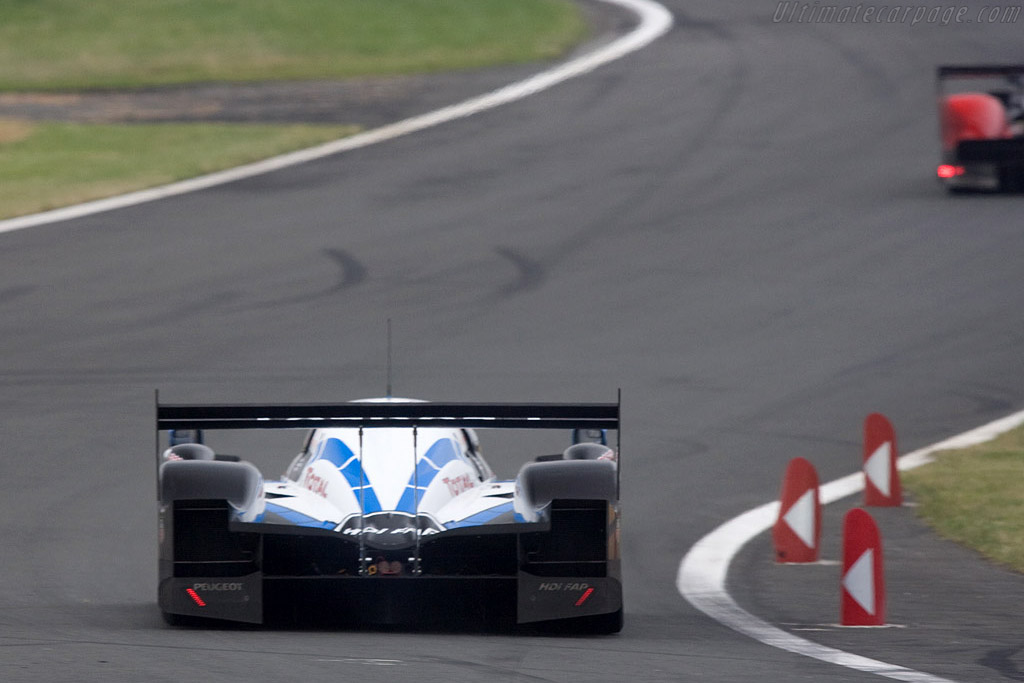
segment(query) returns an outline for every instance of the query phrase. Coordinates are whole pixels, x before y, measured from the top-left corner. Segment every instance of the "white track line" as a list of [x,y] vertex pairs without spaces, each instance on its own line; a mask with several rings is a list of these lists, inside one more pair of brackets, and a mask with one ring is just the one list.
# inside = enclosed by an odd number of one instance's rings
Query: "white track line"
[[[778,516],[779,504],[777,500],[748,511],[718,527],[695,544],[681,562],[677,576],[677,589],[692,605],[726,626],[768,645],[830,663],[899,680],[920,683],[953,683],[947,679],[832,648],[803,639],[768,623],[739,607],[726,590],[726,578],[731,561],[745,544],[772,526]],[[985,442],[1024,423],[1024,410],[902,457],[897,461],[900,470],[908,470],[931,462],[935,451],[966,447]],[[820,486],[820,497],[823,504],[831,503],[860,491],[865,483],[863,474],[858,472]]]
[[9,232],[86,216],[209,188],[389,140],[457,119],[479,113],[532,95],[645,47],[669,30],[673,23],[672,15],[667,9],[653,0],[601,0],[633,12],[639,17],[639,24],[629,33],[588,53],[523,80],[462,102],[336,141],[227,170],[163,186],[40,213],[0,221],[0,233]]

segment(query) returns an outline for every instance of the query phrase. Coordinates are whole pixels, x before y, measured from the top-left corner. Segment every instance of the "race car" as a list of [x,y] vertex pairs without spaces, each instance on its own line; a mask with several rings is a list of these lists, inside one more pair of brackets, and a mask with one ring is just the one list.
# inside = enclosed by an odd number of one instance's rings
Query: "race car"
[[[432,403],[390,398],[337,404],[244,405],[164,405],[156,401],[159,568],[158,604],[169,624],[186,624],[214,620],[270,624],[307,624],[345,627],[398,625],[446,629],[531,629],[614,634],[622,628],[623,616],[619,538],[619,404],[520,404]],[[214,431],[238,429],[307,429],[301,449],[277,480],[265,480],[258,468],[237,456],[218,454],[207,442]],[[477,429],[565,430],[567,447],[561,453],[540,455],[521,466],[515,480],[499,480],[483,458]]]
[[937,84],[942,145],[941,162],[937,168],[937,177],[949,191],[1024,191],[1024,65],[989,65],[985,66],[939,66],[937,72]]

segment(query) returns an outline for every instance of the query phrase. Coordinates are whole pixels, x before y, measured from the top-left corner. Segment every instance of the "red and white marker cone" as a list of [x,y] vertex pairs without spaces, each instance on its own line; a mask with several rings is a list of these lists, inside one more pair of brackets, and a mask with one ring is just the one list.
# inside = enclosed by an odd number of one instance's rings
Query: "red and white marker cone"
[[804,458],[796,457],[789,462],[783,481],[780,497],[780,508],[778,518],[772,530],[777,563],[808,563],[818,561],[820,552],[821,512],[818,475],[812,464]]
[[845,515],[843,529],[843,570],[841,582],[841,625],[846,626],[881,626],[885,624],[885,594],[881,540],[876,523],[869,513],[856,507]]
[[902,494],[897,466],[898,450],[894,429],[889,420],[882,414],[872,412],[864,421],[863,468],[865,475],[864,502],[866,506],[877,506],[882,507],[902,505]]

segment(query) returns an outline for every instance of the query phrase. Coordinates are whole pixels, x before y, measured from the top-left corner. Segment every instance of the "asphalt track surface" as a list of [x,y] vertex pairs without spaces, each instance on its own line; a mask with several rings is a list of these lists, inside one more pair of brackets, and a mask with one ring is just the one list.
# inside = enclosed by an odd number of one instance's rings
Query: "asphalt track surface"
[[[738,635],[691,608],[674,590],[678,561],[692,544],[720,523],[775,496],[787,459],[808,456],[826,482],[857,468],[861,418],[874,409],[890,415],[906,452],[1019,409],[1024,401],[1021,197],[945,197],[931,179],[937,152],[932,75],[937,63],[1020,61],[1020,25],[805,25],[772,22],[776,4],[668,1],[678,22],[672,32],[641,52],[526,100],[386,143],[202,192],[0,236],[0,467],[3,552],[0,559],[0,679],[7,681],[351,680],[376,681],[870,681],[879,677],[783,652]],[[614,638],[553,638],[458,634],[171,629],[156,612],[152,390],[174,401],[330,401],[382,393],[384,326],[395,320],[397,392],[443,400],[611,400],[622,387],[626,629]],[[764,537],[742,552],[729,579],[741,607],[831,646],[961,681],[1021,680],[1020,608],[1024,581],[934,538],[902,508],[879,514],[887,549],[892,629],[836,630],[838,595],[829,568],[776,567]],[[492,465],[509,477],[529,454],[508,447],[492,450]],[[246,444],[261,465],[292,448],[269,442]],[[841,512],[841,503],[826,509],[826,544]]]

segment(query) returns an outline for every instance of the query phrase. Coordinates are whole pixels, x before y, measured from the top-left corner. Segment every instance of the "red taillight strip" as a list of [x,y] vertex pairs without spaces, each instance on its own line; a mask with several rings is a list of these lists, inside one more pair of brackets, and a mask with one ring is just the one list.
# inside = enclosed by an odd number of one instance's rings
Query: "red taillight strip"
[[188,594],[197,605],[201,607],[205,607],[206,603],[193,588],[189,588],[185,590]]
[[591,587],[586,590],[576,602],[575,605],[577,607],[581,606],[591,596],[595,589]]

